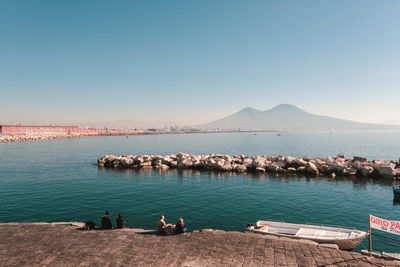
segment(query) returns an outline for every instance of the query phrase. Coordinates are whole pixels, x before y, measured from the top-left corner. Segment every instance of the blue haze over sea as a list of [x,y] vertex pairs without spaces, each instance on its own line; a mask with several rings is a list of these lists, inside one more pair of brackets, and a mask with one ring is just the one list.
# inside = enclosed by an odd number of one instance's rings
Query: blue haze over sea
[[360,156],[375,159],[397,160],[400,156],[400,131],[355,131],[351,132],[285,132],[278,136],[274,132],[258,133],[191,134],[102,137],[97,137],[0,144],[0,222],[52,221],[83,221],[92,220],[99,224],[105,210],[109,210],[114,219],[120,211],[124,214],[128,227],[154,229],[159,215],[164,214],[168,223],[176,223],[179,217],[183,217],[189,231],[205,228],[242,231],[247,224],[260,219],[271,220],[283,220],[298,223],[310,222],[354,227],[361,230],[368,230],[368,213],[388,219],[399,220],[400,206],[393,199],[391,180],[377,180],[342,178],[332,179],[324,177],[283,176],[248,174],[215,173],[194,171],[180,171],[174,170],[163,172],[153,170],[139,171],[130,170],[124,171],[99,169],[96,165],[97,158],[107,154],[155,154],[162,155],[181,152],[197,154],[220,153],[227,154],[264,155],[317,156],[324,157],[341,153],[347,157]]

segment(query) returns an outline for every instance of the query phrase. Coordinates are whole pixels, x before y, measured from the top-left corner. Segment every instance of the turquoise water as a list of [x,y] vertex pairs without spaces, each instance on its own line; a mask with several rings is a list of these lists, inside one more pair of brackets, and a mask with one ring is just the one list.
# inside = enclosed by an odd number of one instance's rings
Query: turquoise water
[[368,228],[368,212],[383,218],[399,220],[400,208],[393,200],[391,181],[360,179],[339,179],[275,176],[248,174],[213,173],[193,171],[122,171],[98,169],[96,165],[97,158],[106,154],[166,154],[182,152],[198,154],[218,153],[256,155],[328,156],[342,153],[349,157],[356,155],[374,159],[398,159],[400,155],[400,132],[353,132],[281,133],[281,137],[273,133],[245,133],[166,135],[118,137],[96,137],[77,139],[67,139],[0,144],[0,222],[31,221],[81,221],[92,220],[98,223],[105,210],[109,210],[114,219],[119,212],[123,213],[129,227],[153,229],[160,214],[165,214],[167,222],[174,223],[182,216],[189,230],[208,228],[242,231],[248,223],[261,219],[270,220],[283,220],[298,223],[310,222],[315,223],[348,226],[364,230]]

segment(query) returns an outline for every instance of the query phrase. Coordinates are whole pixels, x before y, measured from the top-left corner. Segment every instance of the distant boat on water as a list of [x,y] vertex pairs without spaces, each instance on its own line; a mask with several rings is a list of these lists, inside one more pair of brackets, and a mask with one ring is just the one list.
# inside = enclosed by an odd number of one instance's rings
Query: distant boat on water
[[392,188],[393,192],[394,199],[395,199],[400,201],[400,190],[399,179],[394,179]]
[[393,186],[392,188],[393,190],[394,198],[399,199],[400,199],[400,187],[398,186]]
[[298,224],[269,221],[257,221],[255,226],[251,225],[246,228],[246,231],[262,234],[286,237],[297,239],[305,239],[314,241],[320,243],[325,243],[336,244],[341,250],[351,250],[359,244],[369,233],[353,229],[348,229],[339,227],[323,226],[304,224]]

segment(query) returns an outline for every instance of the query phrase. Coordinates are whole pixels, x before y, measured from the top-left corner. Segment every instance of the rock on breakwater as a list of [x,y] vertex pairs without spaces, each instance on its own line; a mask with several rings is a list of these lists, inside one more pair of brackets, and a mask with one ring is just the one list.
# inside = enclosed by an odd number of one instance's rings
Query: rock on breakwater
[[226,171],[242,173],[247,172],[265,172],[285,174],[293,174],[298,173],[314,175],[347,176],[354,176],[380,178],[380,177],[389,178],[400,176],[400,165],[398,161],[375,160],[371,161],[365,158],[359,157],[347,158],[340,154],[335,157],[318,158],[302,157],[297,158],[289,156],[254,156],[234,155],[234,156],[218,154],[198,155],[179,153],[164,156],[156,155],[123,155],[119,156],[109,155],[104,156],[98,159],[98,166],[106,168],[117,168],[121,169],[128,168],[152,168],[162,170],[166,170],[171,168],[178,169],[193,169],[211,171]]

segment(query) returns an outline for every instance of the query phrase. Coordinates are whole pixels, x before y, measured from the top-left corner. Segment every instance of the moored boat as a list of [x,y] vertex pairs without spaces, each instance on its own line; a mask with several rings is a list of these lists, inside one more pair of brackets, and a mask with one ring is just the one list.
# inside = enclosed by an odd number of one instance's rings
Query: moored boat
[[246,231],[262,234],[286,237],[297,239],[305,239],[314,241],[320,243],[325,243],[336,244],[341,250],[351,250],[359,244],[368,234],[367,232],[357,230],[338,227],[322,226],[307,224],[298,224],[270,221],[258,221],[255,226],[250,224],[246,229]]
[[391,187],[393,188],[394,199],[395,198],[400,199],[400,187],[396,186]]

